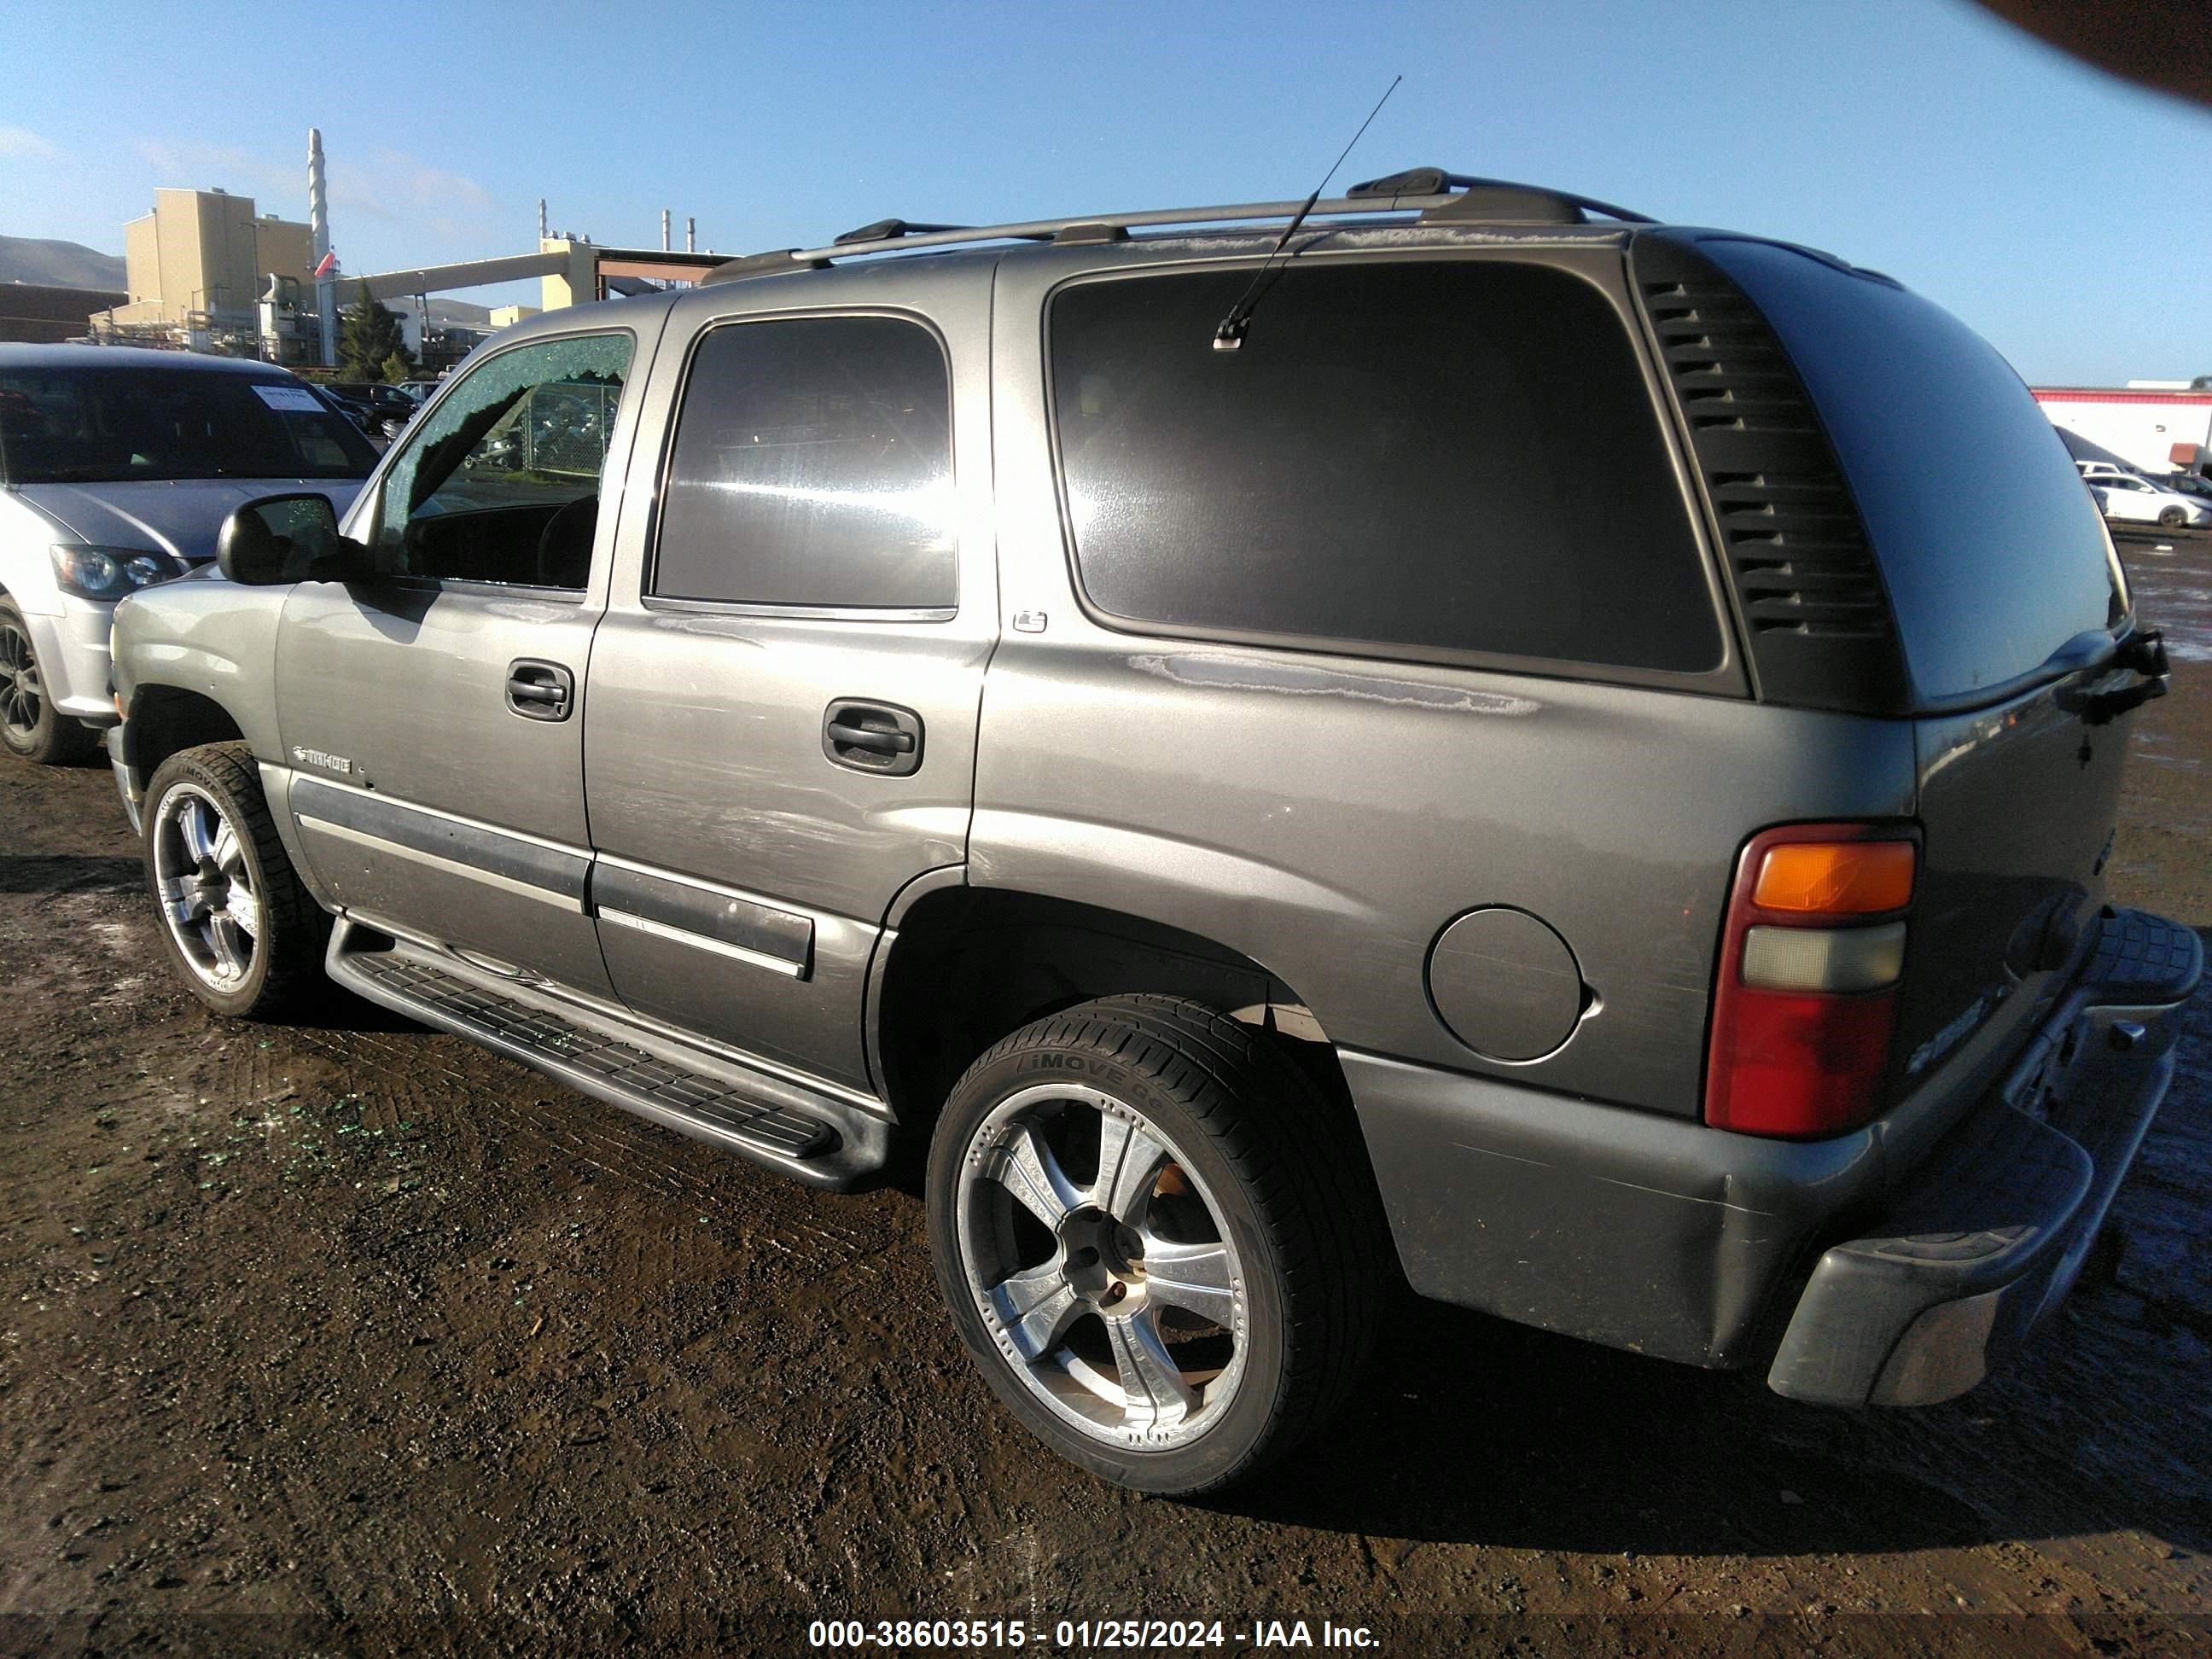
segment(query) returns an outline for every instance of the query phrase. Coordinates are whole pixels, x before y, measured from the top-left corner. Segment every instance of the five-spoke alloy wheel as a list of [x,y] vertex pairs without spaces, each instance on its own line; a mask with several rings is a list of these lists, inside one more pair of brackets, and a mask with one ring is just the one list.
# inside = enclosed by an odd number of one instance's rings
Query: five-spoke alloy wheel
[[1125,1486],[1173,1494],[1206,1491],[1250,1474],[1316,1427],[1347,1391],[1370,1344],[1394,1261],[1348,1103],[1328,1100],[1276,1039],[1200,1005],[1163,995],[1121,995],[1082,1004],[1016,1031],[978,1059],[952,1091],[933,1138],[927,1182],[933,1255],[957,1328],[994,1391],[1042,1439],[1071,1460]]

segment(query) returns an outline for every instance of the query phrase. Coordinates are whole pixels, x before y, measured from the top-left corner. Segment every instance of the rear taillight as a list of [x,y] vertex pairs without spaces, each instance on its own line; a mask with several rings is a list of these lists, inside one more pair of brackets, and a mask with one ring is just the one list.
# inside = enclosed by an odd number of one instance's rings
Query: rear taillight
[[1761,831],[1743,850],[1731,892],[1717,975],[1704,1115],[1711,1127],[1768,1136],[1805,1138],[1834,1134],[1858,1126],[1875,1115],[1893,1034],[1918,847],[1913,832],[1895,827],[1825,823]]

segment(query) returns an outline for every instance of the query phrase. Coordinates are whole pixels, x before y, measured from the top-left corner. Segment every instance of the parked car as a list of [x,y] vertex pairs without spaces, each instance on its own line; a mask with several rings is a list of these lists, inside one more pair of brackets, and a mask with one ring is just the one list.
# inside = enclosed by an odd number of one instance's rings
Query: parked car
[[399,389],[407,394],[418,406],[427,401],[441,382],[435,380],[417,380],[401,382]]
[[353,424],[356,430],[368,436],[380,436],[383,420],[370,404],[362,399],[340,393],[330,384],[309,382],[315,395],[327,405]]
[[398,436],[421,406],[398,386],[365,382],[331,382],[324,389],[343,408],[368,437],[387,441]]
[[2117,521],[2155,523],[2166,528],[2202,527],[2212,524],[2212,503],[2160,485],[2140,475],[2106,471],[2085,476],[2106,518]]
[[316,488],[332,507],[344,507],[374,461],[374,452],[289,372],[268,365],[191,354],[132,349],[0,344],[0,748],[31,761],[54,762],[88,753],[97,729],[113,723],[107,660],[110,611],[122,595],[210,562],[219,526],[234,507],[288,484]]
[[2167,683],[2105,526],[2019,379],[1981,339],[1892,280],[1783,243],[1658,225],[1565,193],[1421,172],[1374,182],[1300,220],[1280,203],[914,234],[895,221],[822,247],[732,261],[697,288],[547,314],[503,332],[393,447],[342,526],[318,497],[277,497],[232,516],[222,584],[168,583],[119,609],[116,763],[178,975],[212,1009],[261,1018],[331,981],[668,1127],[820,1187],[846,1188],[920,1164],[937,1278],[967,1352],[1008,1410],[1057,1452],[1131,1487],[1205,1491],[1284,1456],[1346,1397],[1401,1276],[1419,1294],[1690,1365],[1753,1369],[1801,1401],[1911,1406],[1962,1394],[2065,1297],[2175,1068],[2176,1012],[2202,971],[2195,933],[2104,898],[2131,712]]
[[331,390],[341,397],[363,405],[380,421],[396,419],[403,422],[413,416],[421,403],[399,386],[379,382],[338,381],[330,383]]
[[2076,458],[2074,462],[2077,471],[2087,482],[2106,477],[2137,477],[2142,475],[2134,469],[2112,462]]
[[2152,481],[2155,486],[2185,495],[2199,503],[2212,505],[2212,480],[2194,472],[2174,472],[2154,477]]

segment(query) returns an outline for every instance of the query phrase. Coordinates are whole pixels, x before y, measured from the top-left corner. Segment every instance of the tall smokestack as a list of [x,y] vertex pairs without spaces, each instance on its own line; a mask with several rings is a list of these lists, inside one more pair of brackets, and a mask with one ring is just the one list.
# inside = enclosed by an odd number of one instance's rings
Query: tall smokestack
[[538,234],[541,243],[548,239],[548,227],[547,204],[545,198],[540,198],[538,204]]
[[671,251],[671,211],[664,207],[661,212],[661,250],[665,252]]
[[[310,129],[308,143],[308,187],[313,259],[319,273],[331,250],[324,151],[319,129]],[[321,364],[327,368],[336,364],[336,282],[330,274],[318,274],[316,289]]]
[[696,216],[687,216],[686,224],[686,252],[696,252]]

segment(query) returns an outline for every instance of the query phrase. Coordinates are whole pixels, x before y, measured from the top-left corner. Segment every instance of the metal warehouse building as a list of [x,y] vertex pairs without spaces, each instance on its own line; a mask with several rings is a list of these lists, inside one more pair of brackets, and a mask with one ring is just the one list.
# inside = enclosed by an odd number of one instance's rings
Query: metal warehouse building
[[2150,474],[2179,471],[2212,471],[2212,391],[2139,384],[2120,388],[2035,387],[2031,392],[2053,423],[2120,456],[2131,465]]

